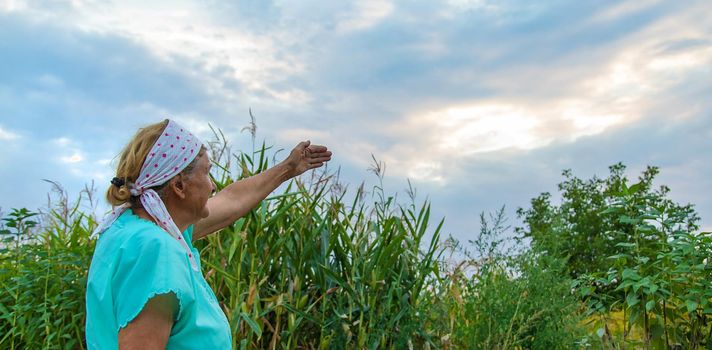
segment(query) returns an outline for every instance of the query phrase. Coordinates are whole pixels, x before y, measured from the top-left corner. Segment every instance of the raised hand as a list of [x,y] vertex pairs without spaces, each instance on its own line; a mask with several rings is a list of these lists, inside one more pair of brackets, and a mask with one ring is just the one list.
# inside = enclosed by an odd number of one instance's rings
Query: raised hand
[[332,152],[328,151],[327,147],[320,145],[311,145],[309,141],[303,141],[298,144],[290,153],[285,162],[292,170],[292,176],[297,176],[308,170],[320,167],[326,162],[331,159]]

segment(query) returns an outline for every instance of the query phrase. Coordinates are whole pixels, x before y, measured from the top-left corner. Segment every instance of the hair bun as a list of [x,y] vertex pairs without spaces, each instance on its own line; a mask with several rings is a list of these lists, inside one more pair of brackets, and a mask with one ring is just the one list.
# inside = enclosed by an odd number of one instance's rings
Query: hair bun
[[122,187],[125,183],[125,180],[122,178],[115,177],[110,181],[114,186],[118,187]]

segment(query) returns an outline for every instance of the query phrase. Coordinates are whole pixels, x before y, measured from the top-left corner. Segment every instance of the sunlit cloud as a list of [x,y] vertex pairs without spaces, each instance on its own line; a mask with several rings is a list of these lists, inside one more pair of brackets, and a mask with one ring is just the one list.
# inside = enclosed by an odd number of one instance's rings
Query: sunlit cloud
[[65,137],[60,137],[53,140],[53,142],[58,146],[66,147],[67,146],[71,144],[72,144],[73,141],[69,138]]
[[[62,22],[67,25],[89,32],[123,36],[143,45],[168,64],[183,60],[190,62],[188,74],[204,85],[208,93],[223,99],[252,98],[258,101],[266,96],[275,102],[299,105],[309,102],[311,98],[307,92],[294,87],[278,87],[274,84],[304,72],[304,65],[299,57],[291,53],[278,50],[277,43],[284,45],[298,39],[288,32],[278,32],[257,36],[237,27],[215,24],[203,6],[193,2],[183,2],[178,6],[172,2],[136,3],[122,2],[120,7],[116,4],[100,6],[92,2],[78,2],[66,3],[71,16],[61,16],[41,7],[17,6],[7,6],[6,11],[25,13],[36,18]],[[243,91],[225,88],[225,80],[240,81]]]
[[[61,137],[51,140],[47,145],[51,151],[55,161],[59,167],[76,179],[80,179],[85,183],[91,180],[102,182],[107,182],[112,176],[115,165],[111,161],[116,159],[100,158],[96,160],[96,156],[87,150],[82,148],[82,142],[66,137]],[[56,175],[52,174],[46,176],[54,180]]]
[[481,104],[472,106],[454,107],[439,111],[431,112],[421,117],[416,117],[416,123],[432,126],[438,133],[441,142],[433,146],[440,148],[444,152],[456,152],[460,157],[475,153],[489,152],[512,147],[523,149],[530,149],[548,143],[547,139],[535,136],[535,130],[541,123],[538,116],[527,110],[513,106],[493,104]]
[[590,105],[581,101],[574,100],[572,101],[563,101],[559,104],[560,112],[560,122],[567,122],[570,126],[569,130],[562,128],[554,132],[556,138],[571,142],[575,141],[578,137],[595,135],[603,132],[610,127],[617,125],[622,124],[626,121],[625,116],[621,114],[612,114],[616,112],[603,110]]
[[537,104],[513,103],[506,100],[475,102],[469,105],[448,107],[409,117],[406,121],[394,126],[392,132],[400,134],[403,139],[408,135],[412,141],[411,147],[399,147],[391,149],[387,154],[390,161],[396,163],[393,169],[402,169],[399,174],[406,173],[410,178],[444,184],[451,180],[453,176],[459,176],[456,166],[464,160],[482,153],[490,153],[505,150],[526,151],[547,146],[553,142],[572,142],[581,137],[602,132],[606,129],[622,122],[623,118],[618,115],[612,115],[583,104],[579,101],[558,101]]
[[[508,96],[504,90],[498,99],[478,99],[471,102],[432,108],[428,111],[412,113],[390,129],[410,145],[390,148],[386,156],[398,165],[392,168],[403,169],[399,175],[406,174],[426,182],[445,183],[460,175],[452,166],[477,154],[509,150],[519,150],[523,152],[553,144],[571,143],[582,137],[593,136],[632,124],[656,114],[651,110],[661,96],[674,95],[678,85],[699,74],[709,74],[712,66],[712,44],[702,32],[693,27],[675,31],[671,26],[678,22],[663,21],[654,24],[629,38],[626,44],[606,61],[592,62],[583,78],[569,85],[569,94],[530,98],[523,96]],[[638,11],[643,7],[627,7],[614,10],[608,16],[622,16],[624,12]],[[669,118],[676,118],[692,115],[683,109]],[[496,76],[494,80],[517,81],[506,76]],[[422,171],[424,163],[429,171]],[[694,16],[694,10],[687,15]]]
[[[176,115],[166,116],[166,118],[173,119],[181,125],[189,130],[200,139],[204,144],[214,136],[213,130],[211,128],[211,124],[215,124],[212,120],[193,115],[179,114],[181,115]],[[218,126],[212,125],[214,127]]]
[[502,10],[498,3],[494,1],[482,0],[448,0],[444,3],[447,5],[448,10],[452,11],[451,15],[455,14],[462,11],[477,11],[475,10],[483,11],[487,13],[496,13]]
[[637,0],[635,1],[626,1],[615,3],[611,6],[598,13],[594,14],[591,19],[591,22],[600,22],[611,21],[636,13],[661,2],[661,0]]
[[432,182],[436,184],[441,185],[445,183],[445,179],[442,173],[442,169],[444,165],[442,162],[435,162],[421,161],[415,163],[407,169],[407,177],[414,180]]
[[0,127],[0,140],[3,141],[8,141],[15,140],[19,138],[20,138],[19,134],[9,131]]
[[342,32],[349,32],[363,30],[370,28],[382,21],[390,14],[393,12],[394,6],[391,2],[378,0],[368,0],[366,1],[360,1],[355,3],[355,10],[349,13],[337,24],[337,31]]
[[64,156],[59,158],[61,162],[70,164],[82,162],[83,158],[80,153],[76,152],[68,156]]
[[[60,137],[54,139],[49,143],[53,145],[54,150],[59,155],[55,156],[59,163],[69,165],[73,165],[75,166],[85,160],[85,156],[83,151],[79,147],[77,142],[68,137]],[[71,168],[74,169],[76,174],[80,174],[77,168]]]
[[[626,50],[620,54],[613,60],[599,77],[593,77],[584,83],[593,98],[609,101],[613,105],[626,106],[626,108],[634,108],[633,104],[640,104],[644,106],[646,101],[657,94],[664,93],[669,89],[693,75],[700,70],[708,70],[712,61],[712,43],[708,41],[704,44],[670,52],[663,50],[666,41],[655,41],[647,45]],[[669,40],[670,43],[679,40],[693,40],[698,38],[683,37]]]
[[301,128],[296,128],[284,129],[276,133],[276,138],[280,144],[287,142],[292,143],[309,140],[313,143],[319,142],[320,143],[324,143],[336,141],[328,131],[311,129]]
[[0,2],[0,10],[8,12],[13,11],[18,11],[26,9],[27,6],[26,1],[18,0],[5,0],[7,1]]
[[[0,154],[4,162],[20,162],[24,173],[47,173],[29,160],[38,152],[55,164],[48,177],[83,183],[90,177],[107,184],[116,155],[138,127],[170,117],[176,119],[207,143],[214,136],[209,124],[224,131],[235,152],[250,150],[250,134],[240,131],[249,122],[248,107],[257,115],[258,138],[285,150],[304,139],[327,145],[334,151],[333,165],[350,169],[352,178],[366,176],[373,156],[387,164],[386,180],[410,178],[436,192],[461,191],[441,200],[445,211],[454,210],[451,203],[486,203],[471,194],[491,197],[495,207],[503,204],[502,192],[519,199],[556,182],[539,174],[550,170],[555,177],[561,168],[590,166],[586,162],[614,162],[624,158],[656,165],[662,148],[637,146],[648,136],[635,134],[650,124],[670,129],[710,113],[704,90],[709,89],[712,63],[712,29],[707,19],[710,2],[692,1],[683,5],[655,0],[578,4],[476,0],[450,0],[437,4],[404,1],[304,2],[274,1],[246,7],[242,3],[188,1],[124,1],[111,3],[79,0],[51,2],[0,1],[0,14],[9,20],[0,30],[16,60],[0,76],[0,110],[6,118],[0,126],[0,142],[10,151]],[[707,161],[682,178],[692,153],[706,149],[704,145],[682,150],[687,140],[670,140],[664,141],[679,146],[680,167],[671,183],[690,193],[704,193],[684,184],[701,183]],[[678,130],[700,130],[696,136],[712,138],[712,130],[701,127]],[[522,183],[535,171],[536,190]],[[609,146],[616,136],[634,139]],[[502,187],[495,192],[479,188],[494,184]],[[593,148],[600,151],[599,158],[587,158]],[[86,78],[79,66],[98,75]],[[24,35],[41,41],[13,40]],[[6,170],[17,181],[27,180]],[[24,62],[24,57],[36,57],[38,61]],[[47,55],[34,55],[39,46]],[[690,197],[702,203],[706,198]]]

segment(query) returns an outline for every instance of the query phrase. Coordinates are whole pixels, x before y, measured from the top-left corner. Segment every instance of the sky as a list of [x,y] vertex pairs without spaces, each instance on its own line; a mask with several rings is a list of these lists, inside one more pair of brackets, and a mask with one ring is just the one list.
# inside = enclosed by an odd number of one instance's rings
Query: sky
[[94,180],[100,198],[114,173],[116,155],[139,127],[171,117],[205,140],[211,139],[211,125],[224,132],[234,151],[251,151],[252,136],[242,129],[250,123],[249,109],[257,119],[257,140],[287,150],[303,140],[326,145],[335,153],[328,169],[340,169],[341,180],[353,189],[365,180],[369,187],[379,183],[370,170],[374,157],[385,164],[384,191],[404,197],[409,180],[417,190],[417,200],[431,200],[434,218],[445,218],[444,234],[466,242],[479,230],[479,212],[491,213],[504,205],[512,226],[520,224],[514,212],[542,192],[555,192],[564,168],[579,177],[606,176],[610,165],[623,161],[632,180],[649,164],[661,167],[656,183],[670,186],[673,201],[695,204],[705,230],[712,230],[712,25],[710,1],[501,1],[473,0],[411,1],[213,1],[28,1],[0,0],[0,207],[5,213],[11,208],[45,206],[52,187],[45,179],[58,182],[73,196]]

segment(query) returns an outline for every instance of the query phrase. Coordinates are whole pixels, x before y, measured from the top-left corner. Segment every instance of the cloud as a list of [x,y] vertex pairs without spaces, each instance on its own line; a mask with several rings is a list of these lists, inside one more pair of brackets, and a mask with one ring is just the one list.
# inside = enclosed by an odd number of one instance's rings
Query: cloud
[[627,175],[634,182],[647,165],[660,166],[661,172],[655,181],[656,185],[668,185],[671,189],[670,197],[681,204],[694,203],[703,220],[703,226],[707,225],[712,214],[712,202],[701,189],[712,188],[712,181],[707,175],[712,169],[712,164],[700,158],[700,150],[712,148],[712,120],[704,112],[692,117],[685,123],[661,126],[666,117],[663,113],[605,133],[582,137],[573,143],[556,142],[543,147],[529,150],[511,150],[479,154],[447,163],[445,172],[453,177],[466,180],[452,181],[442,184],[437,181],[414,181],[420,193],[429,193],[433,203],[435,217],[446,216],[448,221],[447,229],[462,239],[471,235],[478,223],[475,219],[480,212],[491,212],[506,204],[511,224],[518,224],[515,212],[517,207],[528,207],[530,199],[542,192],[550,192],[558,199],[556,184],[562,181],[561,170],[570,168],[575,176],[586,179],[596,175],[604,178],[608,173],[607,167],[620,161],[628,166]]
[[69,156],[64,156],[59,158],[61,162],[66,163],[76,163],[81,162],[83,158],[80,153],[76,152]]
[[[84,49],[97,47],[86,40],[97,37],[124,38],[149,53],[156,62],[145,67],[172,67],[179,66],[190,79],[201,85],[203,93],[199,94],[222,100],[253,99],[257,100],[265,98],[285,103],[303,103],[310,99],[306,91],[293,87],[281,89],[274,84],[303,70],[298,59],[291,57],[290,51],[278,51],[275,47],[275,40],[286,41],[291,40],[286,33],[275,33],[270,36],[258,36],[228,25],[217,25],[208,17],[209,13],[203,7],[186,3],[179,7],[170,2],[158,2],[151,5],[151,10],[147,10],[144,4],[127,4],[102,6],[72,6],[67,10],[71,14],[63,16],[48,13],[40,6],[9,12],[24,17],[48,18],[53,21],[39,22],[40,26],[51,23],[65,31],[84,38]],[[108,58],[108,62],[118,65],[129,64],[133,61],[120,56]]]
[[[546,83],[547,77],[562,74],[559,65],[537,67],[533,76],[516,71],[481,75],[478,84],[492,84],[492,90],[497,91],[496,98],[476,97],[469,100],[437,100],[414,108],[404,117],[385,128],[401,142],[385,151],[384,156],[399,170],[396,175],[413,177],[424,181],[428,179],[441,184],[450,181],[459,181],[460,172],[447,171],[445,166],[479,153],[503,150],[511,148],[525,150],[543,147],[553,143],[562,146],[573,143],[581,137],[595,135],[631,125],[652,116],[657,108],[672,104],[678,108],[657,122],[673,125],[698,111],[694,104],[685,104],[682,100],[672,103],[669,96],[678,96],[686,88],[680,84],[700,83],[700,89],[709,88],[709,68],[712,64],[712,46],[695,27],[680,31],[672,30],[673,22],[667,20],[650,25],[611,47],[607,59],[588,62],[587,67],[574,76],[576,80],[558,81],[561,85],[552,92]],[[543,90],[536,88],[538,79],[542,79]],[[695,9],[682,15],[695,17]],[[529,88],[525,92],[514,84]],[[663,99],[669,103],[658,106]],[[448,86],[446,81],[437,86]]]
[[[606,166],[623,159],[634,173],[649,163],[663,166],[662,178],[680,198],[692,198],[706,218],[712,206],[689,182],[708,189],[705,149],[710,149],[709,100],[712,60],[708,2],[547,2],[455,0],[446,2],[203,1],[98,3],[91,1],[43,2],[6,2],[0,5],[0,44],[4,53],[0,67],[0,142],[8,140],[2,132],[22,136],[6,143],[10,152],[1,154],[4,165],[12,163],[25,174],[41,174],[79,186],[89,175],[104,183],[110,175],[110,161],[138,127],[171,115],[206,141],[213,135],[207,123],[224,131],[235,150],[251,150],[251,136],[240,130],[249,122],[248,107],[257,118],[259,138],[286,150],[302,138],[329,145],[345,179],[358,183],[367,175],[372,155],[388,164],[385,181],[393,189],[405,188],[405,177],[414,180],[421,193],[429,193],[438,212],[448,216],[448,226],[463,232],[477,224],[468,221],[472,214],[504,205],[520,206],[543,190],[554,190],[561,168],[573,168],[577,174],[606,173]],[[37,186],[37,180],[6,169],[0,175],[23,188]],[[45,153],[54,163],[51,172],[29,160]],[[20,198],[5,189],[0,198]],[[63,137],[67,140],[63,146],[50,142]]]
[[79,144],[75,141],[67,137],[60,137],[51,141],[51,142],[57,146],[54,151],[59,153],[55,158],[61,165],[71,166],[72,173],[77,174],[82,174],[76,166],[83,161],[86,157],[80,148]]
[[6,130],[1,127],[0,128],[0,141],[9,141],[14,140],[19,138],[21,137],[17,134],[10,131]]
[[394,5],[387,1],[370,0],[366,1],[360,1],[355,3],[355,9],[342,19],[337,25],[337,31],[343,33],[363,30],[368,29],[383,21],[386,17],[392,13],[394,9]]
[[[35,23],[16,16],[0,14],[1,19],[6,25],[0,28],[0,39],[8,49],[3,56],[4,63],[0,69],[0,87],[6,87],[4,92],[17,98],[45,105],[71,100],[76,104],[96,103],[106,106],[123,107],[128,104],[144,104],[149,103],[170,106],[174,108],[187,108],[192,102],[208,99],[200,84],[184,73],[169,65],[165,65],[143,47],[128,38],[85,32],[48,23]],[[11,104],[2,104],[6,108]]]
[[633,14],[638,13],[655,5],[660,3],[660,0],[641,0],[637,1],[631,1],[615,4],[596,13],[591,19],[592,22],[605,22],[612,21],[629,16]]
[[337,141],[326,131],[309,129],[299,128],[291,128],[289,129],[281,130],[277,132],[275,136],[280,143],[285,142],[291,143],[300,142],[306,140],[322,140],[319,142],[326,142],[333,143],[333,141]]
[[108,183],[111,170],[108,164],[103,164],[94,158],[98,152],[88,149],[86,141],[76,140],[65,137],[45,140],[34,138],[29,134],[4,146],[4,151],[0,153],[0,160],[5,166],[0,167],[0,178],[9,185],[0,187],[0,208],[4,209],[25,207],[34,210],[45,205],[51,186],[43,180],[55,181],[61,184],[73,199],[88,184],[95,180],[99,183]]

